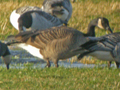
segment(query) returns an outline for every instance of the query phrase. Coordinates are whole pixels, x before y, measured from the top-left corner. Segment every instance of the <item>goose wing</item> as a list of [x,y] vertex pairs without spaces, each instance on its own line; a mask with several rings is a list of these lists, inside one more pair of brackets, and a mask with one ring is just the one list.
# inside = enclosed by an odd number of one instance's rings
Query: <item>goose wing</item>
[[[50,23],[53,24],[53,26],[58,26],[64,23],[65,22],[61,20],[53,16],[52,16],[49,14],[45,12],[41,11],[35,11],[31,12],[33,15],[32,14],[33,18],[33,19],[37,19],[41,21],[38,22],[42,23],[43,22],[45,24],[49,25],[49,24]],[[41,17],[42,19],[42,17],[46,19],[46,22],[45,22],[40,20]],[[49,22],[48,24],[47,22],[48,22]],[[34,13],[35,13],[35,14],[34,15]]]
[[[120,42],[120,33],[111,33],[113,34],[109,34],[98,38],[102,38],[102,40],[94,43],[85,43],[85,44],[80,47],[82,47],[86,49],[88,49],[92,51],[93,50],[108,50],[113,49],[118,42]],[[95,38],[97,37],[92,37]]]
[[96,51],[106,51],[111,52],[112,56],[114,57],[118,57],[120,54],[120,32],[115,33],[109,34],[101,37],[99,37],[104,39],[101,41],[90,43],[86,43],[80,46],[83,48],[88,50],[87,53],[83,53],[77,58],[81,58],[86,55]]
[[22,29],[23,31],[23,27],[24,27],[30,30],[42,29],[46,29],[54,26],[61,26],[64,22],[61,20],[53,16],[52,16],[49,14],[45,12],[36,10],[37,11],[33,10],[35,11],[30,11],[26,12],[20,16],[20,18],[18,20],[19,26],[19,30],[21,30]]

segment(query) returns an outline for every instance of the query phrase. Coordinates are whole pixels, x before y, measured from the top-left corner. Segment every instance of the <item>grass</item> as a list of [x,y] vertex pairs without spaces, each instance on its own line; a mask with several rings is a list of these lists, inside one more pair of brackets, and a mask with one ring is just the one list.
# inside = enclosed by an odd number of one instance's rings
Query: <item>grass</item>
[[28,66],[29,67],[27,67],[23,69],[14,69],[8,70],[1,68],[0,69],[0,89],[3,90],[40,90],[97,90],[119,90],[120,88],[120,79],[119,81],[120,75],[120,71],[119,69],[97,68],[63,68],[65,67],[53,68],[55,67],[40,69],[33,69]]
[[[80,68],[82,69],[76,68],[65,68],[61,67],[57,68],[58,69],[52,67],[52,68],[37,69],[29,68],[29,66],[23,69],[13,69],[7,70],[1,66],[0,71],[0,90],[27,90],[25,89],[34,90],[61,90],[92,90],[120,90],[120,79],[119,81],[120,75],[120,70],[118,69],[113,69],[115,68],[108,69],[107,67],[103,68],[97,67],[99,68]],[[68,26],[71,27],[75,28],[80,31],[85,32],[87,31],[87,26],[90,21],[91,20],[98,17],[104,17],[108,18],[111,27],[114,31],[115,32],[119,32],[120,28],[120,0],[76,0],[76,2],[72,3],[73,9],[73,13]],[[36,6],[41,7],[42,5],[43,0],[0,0],[0,39],[4,41],[6,37],[11,34],[16,34],[19,32],[10,24],[9,20],[9,17],[12,11],[20,7],[29,5],[30,6]],[[99,61],[93,58],[92,58],[91,62],[88,62],[89,58],[85,58],[80,62],[87,63],[104,63],[101,61]],[[100,36],[105,35],[105,31],[100,29],[96,28],[96,37]]]

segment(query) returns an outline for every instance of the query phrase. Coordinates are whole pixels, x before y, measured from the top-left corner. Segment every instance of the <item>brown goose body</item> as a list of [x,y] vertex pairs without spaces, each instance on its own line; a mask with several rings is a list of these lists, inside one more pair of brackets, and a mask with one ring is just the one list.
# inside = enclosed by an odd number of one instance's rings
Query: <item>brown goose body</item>
[[[55,66],[58,67],[58,60],[60,59],[64,59],[69,58],[80,53],[82,53],[86,51],[87,50],[80,50],[81,48],[80,46],[85,43],[87,42],[91,42],[92,41],[92,42],[95,40],[92,40],[88,37],[85,37],[83,33],[75,29],[64,26],[60,26],[62,27],[55,27],[41,31],[37,30],[39,31],[32,31],[22,32],[15,36],[13,40],[15,41],[10,43],[17,43],[18,46],[22,48],[23,48],[29,52],[33,55],[35,56],[35,53],[39,51],[39,56],[36,57],[39,57],[41,55],[43,59],[47,61],[47,65],[49,68],[50,64],[49,62],[50,60],[54,62]],[[38,51],[34,52],[33,52],[32,47],[33,47]],[[31,48],[28,49],[28,46],[30,46]],[[74,51],[77,49],[79,49],[78,51]]]
[[[73,30],[73,28],[62,27],[58,28],[54,27],[56,28],[52,27],[54,28],[51,28],[47,30],[43,31],[27,32],[23,33],[23,36],[21,33],[16,36],[16,40],[18,40],[19,42],[19,40],[23,43],[25,43],[33,46],[37,48],[40,48],[40,52],[43,56],[44,54],[44,58],[51,58],[51,56],[56,57],[58,57],[60,59],[65,59],[69,57],[73,54],[74,56],[74,53],[72,53],[72,50],[79,48],[79,46],[83,44],[88,41],[88,38],[84,39],[82,38],[85,38],[83,34],[80,32],[76,30]],[[69,53],[68,54],[68,55],[65,54]]]

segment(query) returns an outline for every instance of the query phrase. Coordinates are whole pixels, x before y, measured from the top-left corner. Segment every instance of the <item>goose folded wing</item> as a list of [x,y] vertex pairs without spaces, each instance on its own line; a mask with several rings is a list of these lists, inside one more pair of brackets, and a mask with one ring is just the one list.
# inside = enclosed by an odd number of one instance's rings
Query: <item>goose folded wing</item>
[[[32,11],[38,13],[40,15],[36,17],[36,18],[40,20],[39,16],[41,16],[47,20],[48,21],[52,23],[52,25],[53,23],[55,27],[56,26],[60,25],[64,23],[65,22],[61,20],[43,11]],[[42,22],[41,20],[40,22]]]
[[33,10],[35,11],[28,11],[22,14],[18,20],[19,25],[19,29],[22,30],[24,29],[22,29],[24,25],[27,29],[28,27],[28,30],[31,30],[42,29],[40,30],[45,29],[56,26],[60,26],[64,24],[65,23],[66,25],[66,22],[59,19],[43,11]]
[[118,42],[119,44],[120,40],[120,33],[112,33],[114,34],[109,34],[101,37],[99,37],[104,39],[101,41],[90,43],[86,43],[80,46],[83,48],[89,51],[86,52],[88,53],[83,53],[78,56],[78,58],[80,58],[95,51],[108,51],[112,53],[114,57],[115,55],[116,57],[119,53],[118,54],[119,51],[120,50],[115,48],[119,48]]

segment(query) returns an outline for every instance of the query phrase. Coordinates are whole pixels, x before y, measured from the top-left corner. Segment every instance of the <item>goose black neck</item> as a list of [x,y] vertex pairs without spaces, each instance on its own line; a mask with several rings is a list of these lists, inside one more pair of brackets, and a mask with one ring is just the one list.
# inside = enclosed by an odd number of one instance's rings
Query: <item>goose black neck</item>
[[86,32],[85,36],[91,36],[95,37],[95,26],[97,26],[97,19],[92,20],[90,23],[89,22],[87,33]]

